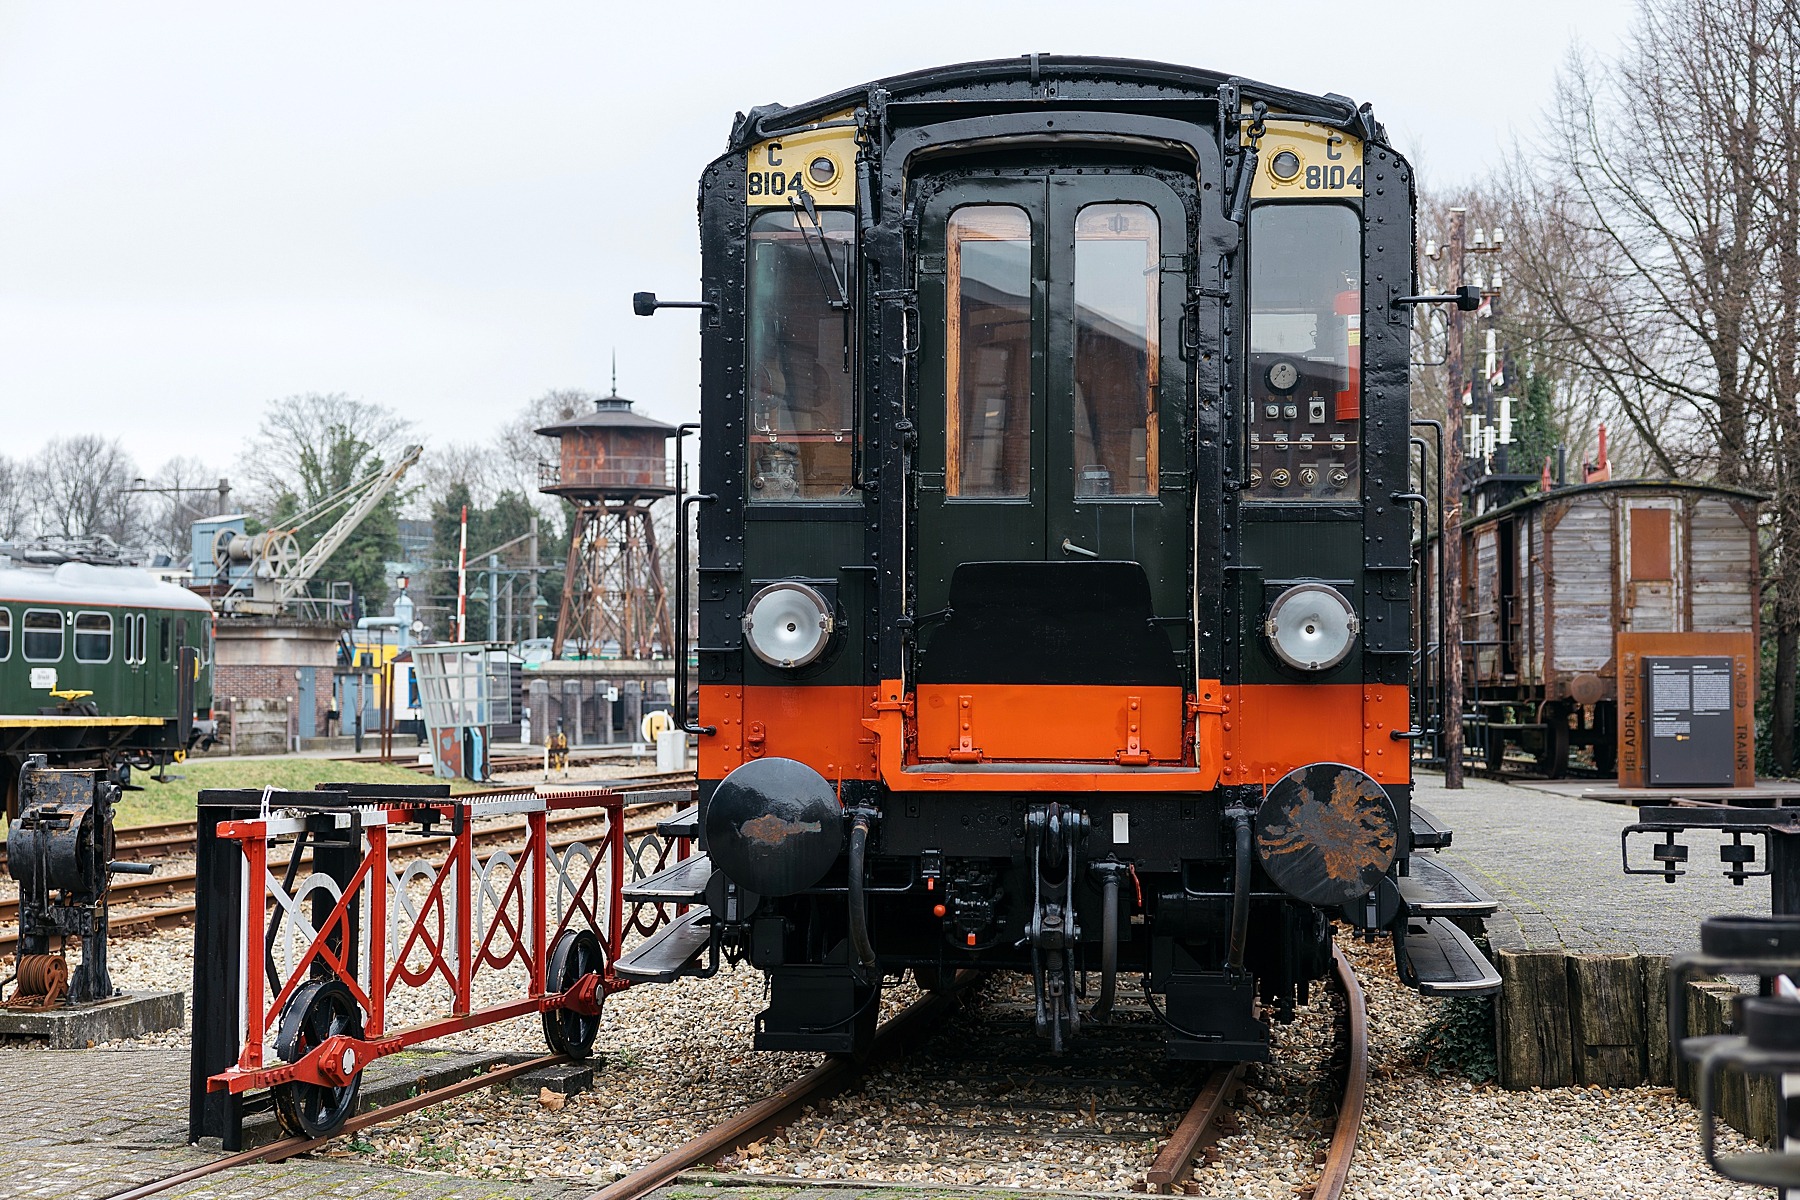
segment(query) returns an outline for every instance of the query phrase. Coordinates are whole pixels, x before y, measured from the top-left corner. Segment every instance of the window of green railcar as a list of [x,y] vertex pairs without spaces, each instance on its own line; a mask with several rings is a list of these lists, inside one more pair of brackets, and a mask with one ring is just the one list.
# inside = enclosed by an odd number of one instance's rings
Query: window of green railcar
[[22,648],[24,659],[30,662],[52,663],[62,661],[64,645],[63,615],[59,610],[29,609],[23,613],[22,632]]
[[821,210],[817,224],[796,209],[758,212],[750,228],[749,299],[747,354],[749,422],[749,493],[751,501],[829,501],[855,495],[851,472],[854,421],[851,314],[846,301],[855,294],[855,217],[846,210]]
[[78,662],[96,664],[110,662],[112,655],[113,631],[113,620],[110,614],[99,612],[85,611],[76,614],[74,642],[75,657]]
[[10,609],[0,608],[0,661],[6,661],[10,659],[12,647],[12,614]]
[[160,662],[167,663],[171,661],[171,647],[172,643],[170,618],[166,615],[159,618],[158,625],[158,639],[159,643],[158,652]]

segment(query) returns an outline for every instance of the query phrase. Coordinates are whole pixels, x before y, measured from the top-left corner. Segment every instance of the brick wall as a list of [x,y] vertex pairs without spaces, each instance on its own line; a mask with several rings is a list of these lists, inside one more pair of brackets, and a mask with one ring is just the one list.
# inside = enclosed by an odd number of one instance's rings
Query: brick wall
[[221,665],[214,667],[214,691],[216,696],[265,699],[290,697],[296,694],[297,685],[294,669],[275,666]]
[[[232,697],[241,700],[293,700],[295,713],[304,711],[299,702],[300,683],[295,666],[214,664],[214,702],[216,711],[223,717]],[[314,670],[314,729],[298,731],[302,737],[323,736],[331,703],[331,674],[329,670]]]

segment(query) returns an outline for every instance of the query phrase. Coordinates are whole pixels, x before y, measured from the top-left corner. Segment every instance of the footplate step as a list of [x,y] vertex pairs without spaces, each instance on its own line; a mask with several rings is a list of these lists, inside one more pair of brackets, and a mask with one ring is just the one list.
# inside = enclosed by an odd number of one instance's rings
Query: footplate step
[[1417,977],[1417,990],[1425,996],[1475,996],[1492,994],[1500,989],[1502,981],[1498,973],[1463,931],[1449,920],[1414,919],[1406,922],[1405,953]]
[[707,884],[712,874],[712,865],[708,855],[698,854],[679,862],[643,879],[625,884],[622,890],[623,899],[630,902],[643,902],[689,904],[700,902],[704,897]]
[[1454,832],[1431,814],[1414,803],[1410,810],[1411,839],[1414,849],[1441,849],[1451,845]]
[[1417,916],[1449,916],[1482,917],[1491,915],[1498,910],[1498,903],[1478,887],[1432,856],[1413,855],[1408,861],[1409,874],[1398,879],[1399,891],[1411,914]]
[[711,939],[710,908],[700,907],[666,926],[618,961],[613,969],[616,976],[635,982],[666,983],[681,977],[707,947]]

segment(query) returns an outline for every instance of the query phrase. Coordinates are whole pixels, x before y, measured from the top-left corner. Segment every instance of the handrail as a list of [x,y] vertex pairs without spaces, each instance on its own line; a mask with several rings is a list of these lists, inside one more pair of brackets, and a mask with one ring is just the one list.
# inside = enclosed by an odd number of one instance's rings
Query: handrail
[[[1444,527],[1442,502],[1443,492],[1443,462],[1445,431],[1442,421],[1428,418],[1413,418],[1408,427],[1432,429],[1435,443],[1435,486],[1428,494],[1436,500],[1439,526],[1436,547],[1436,600],[1435,619],[1437,639],[1437,677],[1436,702],[1441,707],[1447,693],[1447,671],[1446,656],[1449,646],[1445,615],[1447,608],[1447,580],[1445,576],[1445,539],[1449,532]],[[1445,726],[1440,711],[1438,725],[1440,733]],[[1444,758],[1442,744],[1438,748],[1438,758]],[[1421,709],[1421,717],[1430,717]],[[1429,536],[1429,521],[1425,532]],[[1420,727],[1427,727],[1423,720]]]
[[688,692],[688,558],[688,509],[690,504],[716,501],[716,495],[700,493],[689,496],[686,492],[686,477],[683,441],[689,432],[699,432],[700,423],[685,423],[678,426],[675,437],[675,486],[677,506],[676,557],[675,700],[676,718],[684,733],[708,736],[716,734],[716,727],[700,725],[689,717]]

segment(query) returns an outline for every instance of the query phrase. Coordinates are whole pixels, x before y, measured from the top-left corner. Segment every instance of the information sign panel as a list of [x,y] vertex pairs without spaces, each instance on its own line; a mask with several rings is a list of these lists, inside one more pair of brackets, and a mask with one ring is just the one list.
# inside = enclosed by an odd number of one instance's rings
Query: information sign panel
[[1728,656],[1647,656],[1643,659],[1648,697],[1645,745],[1651,787],[1689,786],[1732,787],[1734,779],[1733,661]]

